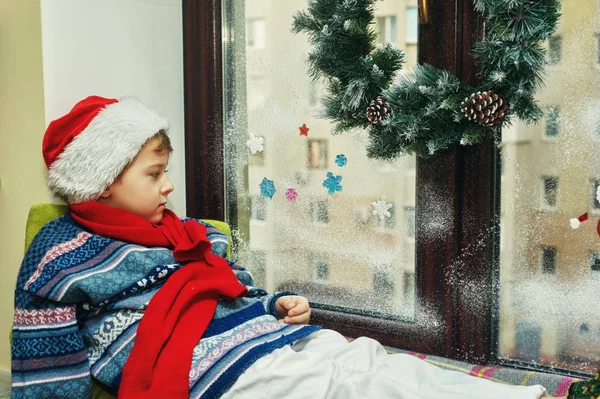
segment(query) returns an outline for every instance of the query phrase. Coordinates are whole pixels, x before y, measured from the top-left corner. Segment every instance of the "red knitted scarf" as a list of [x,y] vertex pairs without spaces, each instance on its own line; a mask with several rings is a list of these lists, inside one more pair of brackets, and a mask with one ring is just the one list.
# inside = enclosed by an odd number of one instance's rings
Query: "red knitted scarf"
[[181,263],[189,262],[170,277],[150,301],[139,324],[133,348],[123,370],[118,397],[122,399],[141,399],[187,399],[189,392],[189,375],[193,351],[213,317],[218,299],[222,297],[232,299],[246,294],[246,288],[239,282],[226,261],[211,252],[212,247],[206,233],[206,227],[193,221],[184,223],[170,210],[165,210],[163,221],[158,224],[153,224],[134,214],[102,204],[97,201],[91,201],[86,203],[70,205],[71,215],[76,222],[96,234],[131,243],[152,247],[163,247],[172,248],[175,259]]

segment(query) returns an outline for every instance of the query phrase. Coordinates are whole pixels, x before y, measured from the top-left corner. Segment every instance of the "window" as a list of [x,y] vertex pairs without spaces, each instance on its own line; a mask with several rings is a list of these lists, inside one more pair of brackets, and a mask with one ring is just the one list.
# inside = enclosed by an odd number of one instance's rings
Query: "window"
[[[246,168],[247,149],[240,157],[233,147],[224,148],[229,174],[215,173],[212,167],[221,165],[218,153],[207,151],[224,143],[221,130],[204,128],[215,121],[238,121],[240,135],[252,130],[268,137],[281,137],[306,121],[312,133],[324,134],[332,129],[327,121],[309,118],[315,110],[299,108],[297,98],[285,94],[306,93],[310,81],[303,72],[307,46],[288,47],[284,58],[276,50],[235,53],[232,39],[245,29],[244,13],[227,13],[234,6],[246,7],[250,2],[223,1],[223,21],[210,21],[212,2],[199,2],[197,14],[184,18],[186,39],[191,39],[183,54],[191,67],[186,69],[186,108],[198,117],[186,131],[202,132],[195,137],[186,137],[186,152],[192,157],[187,176],[197,176],[203,184],[186,185],[189,217],[226,218],[235,230],[248,231],[247,242],[264,241],[286,260],[267,262],[269,292],[280,285],[279,276],[286,270],[302,270],[302,278],[312,283],[303,254],[318,245],[323,252],[336,251],[337,258],[346,253],[344,267],[360,277],[351,282],[345,272],[334,283],[347,286],[336,292],[345,292],[360,283],[370,291],[372,269],[359,269],[365,262],[350,263],[364,253],[351,244],[341,248],[340,243],[368,242],[369,234],[358,236],[358,226],[347,221],[363,196],[367,204],[383,195],[397,199],[396,207],[419,206],[420,245],[406,247],[404,217],[397,219],[399,235],[390,240],[393,247],[417,260],[414,316],[409,323],[389,317],[384,330],[363,297],[350,307],[344,293],[336,298],[333,316],[320,311],[331,303],[321,299],[313,314],[316,324],[322,319],[348,336],[360,328],[385,343],[427,353],[435,352],[462,360],[480,362],[483,357],[507,366],[517,352],[528,362],[537,361],[532,367],[551,365],[589,373],[596,367],[599,354],[580,355],[590,362],[565,363],[555,357],[552,364],[547,360],[555,353],[570,355],[569,334],[560,334],[533,318],[532,306],[543,301],[515,298],[529,306],[523,311],[511,306],[514,301],[501,301],[497,312],[492,301],[476,300],[489,293],[485,288],[497,284],[500,291],[518,296],[519,288],[535,286],[534,270],[540,270],[540,248],[551,241],[557,252],[574,244],[569,225],[540,212],[537,187],[541,176],[565,170],[574,187],[586,187],[598,173],[583,166],[587,162],[571,162],[577,153],[598,153],[600,143],[589,143],[589,130],[581,133],[574,111],[583,91],[589,90],[591,105],[600,99],[594,77],[584,67],[576,73],[558,73],[556,68],[549,68],[545,87],[535,97],[540,104],[553,104],[560,109],[560,126],[569,126],[569,152],[559,142],[544,144],[550,136],[561,137],[558,122],[548,136],[544,126],[514,124],[515,136],[528,139],[503,142],[502,148],[488,148],[486,157],[465,151],[464,171],[457,171],[454,151],[430,160],[417,159],[416,179],[406,181],[402,164],[384,177],[375,171],[367,176],[367,167],[361,166],[360,179],[350,179],[350,166],[358,165],[359,150],[351,156],[344,172],[344,196],[337,195],[327,229],[312,229],[305,219],[308,197],[320,195],[321,172],[307,171],[297,202],[287,201],[283,195],[295,182],[295,172],[307,168],[305,139],[271,141],[266,168]],[[471,49],[456,42],[466,34],[477,34],[475,21],[459,12],[459,21],[441,17],[433,7],[429,16],[431,25],[448,33],[441,41],[439,36],[423,34],[419,38],[420,62],[449,70],[457,59],[466,65],[472,64]],[[269,235],[255,233],[245,224],[250,218],[249,209],[235,207],[247,193],[244,178],[252,189],[267,171],[279,173],[275,181],[277,189],[269,216]],[[562,38],[561,65],[587,65],[585,58],[595,54],[596,41],[586,39],[590,30],[576,29],[582,18],[566,15],[573,11],[565,7],[562,29],[573,34]],[[271,2],[262,9],[270,37],[277,37],[280,45],[289,40],[298,43],[304,39],[288,36],[290,22],[282,19],[303,7],[292,2]],[[578,308],[565,315],[557,305],[551,315],[544,313],[548,302],[569,296],[561,290],[561,278],[583,273],[561,273],[555,277],[555,293],[521,290],[542,297],[545,306],[535,311],[541,320],[571,318]],[[245,71],[249,66],[269,72],[263,86],[268,108],[254,110],[245,106],[253,101],[254,90],[247,90]],[[457,329],[430,328],[436,317],[418,317],[425,308],[433,314],[449,314]],[[454,269],[486,283],[468,288],[447,277]],[[565,255],[565,272],[587,264],[588,252],[582,249],[578,255]],[[497,226],[489,221],[501,218],[500,228],[506,241],[494,259],[489,257],[499,237]],[[335,136],[335,150],[356,148],[354,139],[343,135]],[[448,292],[458,298],[472,298],[449,307],[434,292]],[[588,19],[599,12],[596,1],[578,5]],[[495,167],[499,150],[508,162],[501,182]],[[189,33],[198,29],[189,23],[212,23],[204,38]],[[224,101],[189,102],[200,91],[206,99],[224,92]],[[597,248],[597,237],[578,236],[578,245]],[[223,54],[213,45],[226,28],[234,31],[224,36]],[[491,267],[499,259],[502,280],[497,279]],[[407,72],[417,58],[407,51]],[[249,175],[231,183],[233,171]],[[296,8],[287,13],[276,7],[284,4]],[[450,48],[454,52],[450,58],[437,56]],[[403,273],[404,265],[394,263],[395,273]],[[280,31],[267,18],[279,18]],[[360,189],[353,192],[351,181],[359,180]],[[459,264],[448,254],[462,254]],[[496,203],[495,184],[502,186]],[[455,27],[473,28],[468,32],[456,31]],[[334,267],[331,262],[328,277],[332,280]],[[568,333],[577,335],[578,323]],[[386,243],[371,240],[365,245],[382,244]],[[498,202],[502,211],[490,209]],[[429,223],[442,214],[438,224]],[[449,175],[456,184],[446,184]],[[420,24],[420,33],[429,28]],[[548,164],[557,169],[548,173]],[[193,6],[183,12],[196,12]],[[203,146],[206,140],[215,147]],[[571,215],[559,215],[566,221]],[[588,202],[584,191],[583,206]],[[578,280],[582,287],[589,282]],[[223,70],[207,66],[223,66]]]
[[588,257],[588,261],[591,271],[595,272],[599,272],[600,270],[600,252],[591,252]]
[[592,211],[599,211],[600,209],[600,203],[598,200],[598,188],[600,185],[600,179],[593,179],[590,181],[591,191],[591,207]]
[[312,139],[307,141],[307,147],[308,163],[307,165],[309,169],[323,169],[327,168],[328,153],[327,140],[320,140],[322,139],[314,140]]
[[252,49],[264,49],[266,46],[266,29],[265,20],[262,18],[252,18],[247,21],[246,28],[246,44],[247,48]]
[[406,235],[410,238],[414,238],[415,236],[415,208],[413,207],[405,207],[404,209],[406,222],[405,220],[406,231]]
[[392,296],[395,289],[395,285],[393,273],[393,269],[392,265],[388,264],[381,265],[377,264],[373,269],[373,290],[378,294],[388,298]]
[[390,217],[385,217],[384,221],[383,222],[384,228],[390,230],[394,230],[396,227],[396,208],[395,204],[392,204],[392,207],[387,211],[390,213]]
[[556,274],[556,265],[557,249],[554,247],[543,247],[542,250],[542,265],[541,269],[544,274]]
[[524,361],[531,362],[537,362],[540,360],[541,350],[541,327],[534,323],[519,321],[517,324],[516,334],[517,352],[517,358]]
[[267,207],[266,198],[259,196],[253,196],[251,204],[251,219],[258,221],[265,221],[267,218]]
[[309,205],[309,212],[310,222],[314,224],[325,224],[329,223],[329,206],[327,200],[312,200]]
[[313,281],[319,282],[323,283],[329,281],[329,266],[327,260],[323,256],[319,255],[311,254],[309,257],[309,268],[311,271]]
[[397,35],[396,16],[386,16],[382,17],[378,17],[376,20],[378,32],[378,36],[377,41],[381,44],[388,43],[393,44],[397,44]]
[[403,283],[403,294],[405,299],[413,299],[415,294],[414,289],[415,291],[414,278],[414,273],[406,271],[404,272]]
[[600,63],[600,34],[598,34],[596,35],[597,47],[597,59],[596,61],[599,65]]
[[561,63],[562,54],[561,56],[562,50],[562,37],[558,36],[553,36],[548,39],[548,52],[547,50],[548,63],[551,65],[555,65]]
[[558,202],[558,177],[553,177],[546,176],[542,178],[542,191],[543,189],[542,198],[542,206],[545,208],[549,208],[551,209],[556,207]]
[[408,6],[406,10],[406,43],[417,43],[418,39],[418,6]]
[[559,126],[560,122],[560,111],[558,107],[549,107],[546,111],[546,123],[545,136],[548,138],[555,138],[559,136],[560,128]]
[[249,260],[249,264],[245,265],[252,275],[256,286],[261,287],[266,285],[266,260],[267,256],[265,251],[259,250],[253,250],[250,255]]

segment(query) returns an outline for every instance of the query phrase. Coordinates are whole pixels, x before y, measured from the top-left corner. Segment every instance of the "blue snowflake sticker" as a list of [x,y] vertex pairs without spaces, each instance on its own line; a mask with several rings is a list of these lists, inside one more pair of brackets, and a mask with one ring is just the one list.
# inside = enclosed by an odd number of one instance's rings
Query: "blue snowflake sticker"
[[347,162],[347,159],[345,155],[344,154],[340,154],[336,156],[335,164],[336,163],[338,167],[342,167],[346,166]]
[[261,195],[262,196],[266,198],[272,199],[273,195],[275,194],[276,190],[274,186],[274,182],[272,180],[268,180],[265,176],[262,181],[260,185],[260,189]]
[[342,176],[334,176],[332,172],[328,172],[327,174],[327,178],[324,180],[322,185],[328,189],[328,194],[332,195],[337,191],[341,192],[342,191],[342,187],[340,184],[342,180]]

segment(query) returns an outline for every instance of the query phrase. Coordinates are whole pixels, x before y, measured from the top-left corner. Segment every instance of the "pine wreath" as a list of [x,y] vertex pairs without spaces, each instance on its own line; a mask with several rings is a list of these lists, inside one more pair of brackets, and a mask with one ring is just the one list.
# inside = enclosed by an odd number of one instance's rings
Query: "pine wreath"
[[529,124],[536,121],[544,114],[534,100],[534,92],[543,82],[542,77],[546,59],[541,43],[556,31],[560,7],[560,0],[473,0],[475,10],[485,19],[485,38],[475,44],[472,55],[479,65],[483,84],[480,88],[464,84],[448,72],[426,64],[417,66],[411,76],[395,77],[404,62],[404,52],[389,45],[375,46],[376,34],[372,28],[376,0],[310,0],[308,9],[294,15],[293,33],[306,32],[312,48],[308,58],[309,72],[313,78],[324,78],[327,83],[327,94],[323,100],[323,116],[335,122],[334,134],[357,128],[369,128],[368,157],[378,159],[393,159],[401,155],[413,153],[427,158],[457,143],[474,144],[483,141],[487,131],[481,126],[501,126],[509,123],[514,116]]

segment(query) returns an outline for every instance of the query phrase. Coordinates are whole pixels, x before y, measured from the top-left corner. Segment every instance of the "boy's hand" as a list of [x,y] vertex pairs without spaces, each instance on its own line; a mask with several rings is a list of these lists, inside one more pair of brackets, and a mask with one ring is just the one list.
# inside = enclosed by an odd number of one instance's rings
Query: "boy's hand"
[[275,307],[278,314],[281,319],[281,321],[287,324],[308,324],[310,320],[311,310],[307,299],[301,296],[293,296],[284,296],[280,297],[276,300]]

